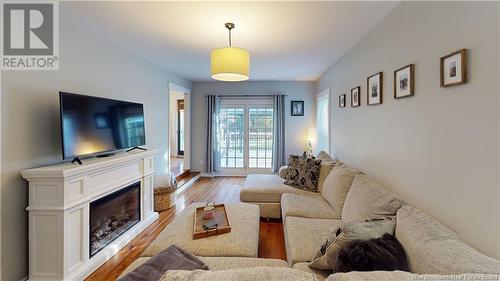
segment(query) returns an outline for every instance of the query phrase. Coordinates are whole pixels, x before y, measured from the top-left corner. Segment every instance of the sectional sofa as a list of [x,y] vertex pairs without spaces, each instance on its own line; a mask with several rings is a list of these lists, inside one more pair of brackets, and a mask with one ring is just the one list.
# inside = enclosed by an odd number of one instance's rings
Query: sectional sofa
[[[445,226],[421,211],[409,205],[362,172],[326,157],[320,171],[319,193],[305,192],[299,190],[287,191],[295,188],[284,185],[284,175],[249,175],[241,191],[241,201],[258,204],[261,208],[261,216],[274,218],[281,216],[284,226],[286,252],[289,265],[293,268],[313,273],[321,280],[333,273],[312,269],[308,266],[322,244],[331,232],[343,223],[396,216],[395,236],[402,244],[407,254],[412,274],[436,274],[447,275],[473,273],[488,274],[500,274],[500,261],[482,254],[459,239],[458,235]],[[396,280],[404,276],[413,277],[403,274],[397,274]],[[273,210],[279,206],[281,210],[279,215]],[[281,200],[276,201],[281,192]],[[326,177],[320,173],[328,173]],[[257,201],[265,198],[265,202]],[[260,193],[260,197],[253,193]]]
[[[209,271],[168,271],[161,280],[317,280],[339,281],[362,280],[368,281],[393,280],[500,280],[500,261],[482,254],[459,239],[458,235],[445,226],[421,211],[407,204],[368,176],[337,161],[327,160],[329,166],[322,167],[321,191],[317,194],[282,185],[283,179],[278,175],[261,175],[249,176],[241,192],[242,201],[249,200],[250,204],[233,205],[242,212],[259,214],[260,207],[260,217],[283,217],[287,261],[272,259],[261,259],[256,257],[254,237],[245,239],[228,237],[232,242],[230,256],[219,251],[225,247],[214,243],[213,248],[222,248],[209,250],[208,244],[191,249],[210,267]],[[335,228],[346,222],[353,222],[386,217],[396,217],[395,237],[402,243],[407,255],[411,272],[391,271],[337,273],[309,268],[309,266],[321,245]],[[177,233],[182,223],[172,222],[146,252],[125,271],[126,273],[149,259],[153,249],[165,248],[176,239],[167,237],[190,235],[183,232]],[[256,187],[254,180],[263,185]],[[180,245],[189,248],[192,244]],[[179,220],[183,220],[183,215],[179,215]]]

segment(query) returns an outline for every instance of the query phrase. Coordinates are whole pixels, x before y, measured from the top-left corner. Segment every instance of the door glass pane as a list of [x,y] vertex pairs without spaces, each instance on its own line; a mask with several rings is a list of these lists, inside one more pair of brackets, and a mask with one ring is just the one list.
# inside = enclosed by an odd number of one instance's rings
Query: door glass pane
[[219,123],[220,131],[220,142],[221,168],[244,168],[244,163],[243,159],[244,155],[244,108],[230,107],[220,109]]
[[271,168],[273,131],[273,108],[259,106],[261,107],[250,107],[248,111],[249,113],[249,168]]

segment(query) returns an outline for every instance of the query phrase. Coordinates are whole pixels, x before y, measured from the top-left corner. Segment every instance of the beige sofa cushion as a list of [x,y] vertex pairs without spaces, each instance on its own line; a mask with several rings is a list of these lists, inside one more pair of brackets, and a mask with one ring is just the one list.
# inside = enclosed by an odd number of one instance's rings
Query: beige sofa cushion
[[288,166],[282,166],[278,171],[278,176],[283,179],[286,179],[287,172],[288,170]]
[[318,281],[324,281],[329,275],[333,273],[333,271],[329,270],[321,270],[310,268],[308,262],[300,262],[302,263],[298,263],[294,264],[292,268],[295,269],[314,274]]
[[341,232],[337,235],[337,231],[333,231],[318,249],[317,253],[310,265],[313,268],[323,270],[335,269],[336,265],[337,256],[342,249],[351,242],[355,240],[368,240],[382,237],[385,233],[394,234],[395,223],[395,219],[387,219],[387,220],[360,222],[352,222],[342,225],[338,232]]
[[360,173],[359,171],[348,167],[344,165],[336,165],[331,171],[324,181],[323,186],[321,192],[321,196],[330,204],[333,209],[339,216],[341,215],[345,200],[354,179],[356,175]]
[[242,203],[226,203],[226,208],[232,227],[231,232],[206,238],[194,240],[192,239],[193,231],[193,219],[195,207],[204,206],[206,203],[196,203],[190,205],[179,214],[176,217],[158,236],[150,245],[142,255],[151,257],[157,254],[169,246],[174,244],[197,256],[220,256],[257,257],[258,251],[260,216],[259,208],[257,205]]
[[408,205],[403,205],[397,213],[396,238],[400,241],[406,251],[411,271],[415,273],[449,274],[475,273],[496,274],[500,274],[500,261],[489,257],[480,253],[460,240],[456,234],[445,226],[421,211]]
[[[201,260],[209,267],[209,269],[214,271],[219,270],[224,270],[241,268],[262,267],[283,267],[288,268],[289,266],[287,262],[283,260],[277,259],[254,258],[232,257],[197,257]],[[152,257],[140,257],[131,264],[125,270],[121,275],[122,276],[133,270],[151,258]]]
[[284,180],[277,175],[269,174],[252,174],[247,176],[243,185],[240,191],[240,200],[244,202],[267,202],[280,203],[282,194],[287,193],[310,195],[315,193],[288,186],[284,184]]
[[262,280],[273,281],[281,281],[285,280],[290,281],[315,281],[315,277],[313,274],[291,268],[261,267],[256,267],[252,268],[232,269],[229,270],[213,271],[210,270],[206,271],[201,270],[189,271],[169,271],[158,281],[212,281],[216,280],[233,281],[258,281]]
[[418,280],[441,281],[447,281],[454,280],[458,281],[487,280],[498,280],[499,277],[495,275],[469,274],[453,275],[446,275],[428,274],[422,275],[401,271],[378,271],[362,272],[354,271],[347,273],[336,273],[329,276],[326,280],[329,281],[413,281]]
[[345,222],[362,221],[372,219],[382,219],[390,216],[394,216],[403,203],[403,201],[388,191],[382,186],[369,177],[363,174],[358,174],[355,178],[349,191],[346,198],[342,212],[342,220]]
[[319,194],[311,195],[300,195],[287,193],[282,195],[281,204],[282,213],[282,217],[292,216],[309,218],[332,219],[340,219],[340,216],[336,213],[333,210],[327,201],[324,200]]
[[318,189],[321,193],[322,192],[323,186],[326,179],[331,172],[334,167],[340,163],[336,161],[324,160],[323,160],[320,165],[320,172],[318,180]]
[[329,154],[329,153],[323,150],[319,152],[316,156],[316,158],[321,160],[328,161],[334,160]]
[[326,240],[332,231],[341,225],[341,220],[335,219],[316,219],[296,217],[289,216],[284,219],[284,231],[287,259],[290,265],[300,262],[308,262],[312,260],[322,242]]

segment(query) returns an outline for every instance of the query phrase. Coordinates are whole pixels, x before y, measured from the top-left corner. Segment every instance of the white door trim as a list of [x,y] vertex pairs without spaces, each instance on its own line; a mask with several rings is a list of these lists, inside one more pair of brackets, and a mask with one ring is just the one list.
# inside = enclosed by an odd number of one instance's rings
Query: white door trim
[[172,82],[168,82],[167,104],[168,112],[168,123],[167,127],[168,135],[168,152],[167,167],[170,172],[170,142],[172,137],[170,133],[170,92],[173,91],[182,93],[185,95],[184,104],[185,109],[184,110],[184,131],[185,129],[184,137],[184,169],[190,169],[191,157],[191,94],[191,90],[181,86]]

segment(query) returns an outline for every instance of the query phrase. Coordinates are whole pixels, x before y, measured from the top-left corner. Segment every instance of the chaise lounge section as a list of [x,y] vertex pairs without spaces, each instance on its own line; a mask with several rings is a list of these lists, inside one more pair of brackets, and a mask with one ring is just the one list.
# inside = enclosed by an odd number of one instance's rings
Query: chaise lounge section
[[[240,200],[247,203],[259,205],[260,209],[260,216],[264,218],[272,218],[277,219],[281,218],[282,212],[281,199],[284,194],[294,194],[300,196],[319,196],[319,193],[314,193],[300,189],[284,184],[288,166],[282,166],[277,174],[254,174],[248,175],[240,191]],[[337,162],[326,153],[321,151],[317,158],[322,160],[318,181],[318,188],[321,189],[326,178]],[[327,214],[328,217],[333,216],[333,214]]]

